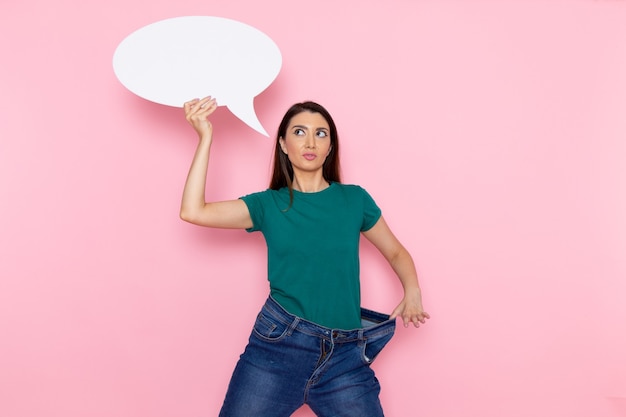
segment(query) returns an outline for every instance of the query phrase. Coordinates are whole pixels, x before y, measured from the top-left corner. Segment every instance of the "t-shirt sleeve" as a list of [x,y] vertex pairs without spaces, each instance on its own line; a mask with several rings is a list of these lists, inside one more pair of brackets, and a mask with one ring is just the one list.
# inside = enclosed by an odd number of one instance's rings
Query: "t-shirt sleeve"
[[247,206],[252,220],[253,226],[245,230],[248,232],[258,231],[262,230],[265,210],[264,212],[263,196],[267,193],[263,192],[259,192],[250,194],[240,197],[244,202]]
[[381,209],[377,205],[374,200],[371,196],[365,189],[361,188],[362,193],[363,197],[363,221],[361,227],[362,232],[366,231],[370,229],[377,223],[380,218],[382,214]]

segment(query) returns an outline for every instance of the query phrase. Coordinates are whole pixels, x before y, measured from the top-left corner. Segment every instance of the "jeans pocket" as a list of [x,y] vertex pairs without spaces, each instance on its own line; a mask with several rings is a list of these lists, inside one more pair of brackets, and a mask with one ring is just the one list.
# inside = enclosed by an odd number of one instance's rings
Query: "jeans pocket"
[[277,319],[264,311],[261,311],[257,317],[253,329],[253,334],[254,334],[261,339],[267,341],[277,341],[283,338],[288,333],[289,325]]

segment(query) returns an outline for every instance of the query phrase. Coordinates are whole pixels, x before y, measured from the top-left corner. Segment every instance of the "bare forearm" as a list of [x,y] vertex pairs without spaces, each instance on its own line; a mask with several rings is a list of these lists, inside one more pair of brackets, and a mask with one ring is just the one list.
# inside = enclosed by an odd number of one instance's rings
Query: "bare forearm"
[[402,300],[393,312],[390,317],[394,318],[398,316],[402,317],[403,322],[405,327],[408,327],[411,322],[416,328],[425,323],[426,319],[430,318],[429,314],[425,312],[423,307],[421,290],[418,282],[417,275],[413,260],[408,252],[403,248],[397,256],[393,257],[390,263],[400,280],[404,289],[404,295]]
[[185,221],[202,226],[224,228],[252,228],[252,220],[246,205],[241,199],[217,202],[213,201],[208,203],[205,197],[205,192],[211,145],[213,138],[213,131],[212,124],[207,120],[208,116],[214,112],[217,107],[217,102],[209,96],[203,99],[194,99],[184,104],[184,108],[187,120],[198,134],[199,141],[185,184],[181,203],[180,216]]
[[194,217],[197,213],[203,209],[206,203],[205,196],[206,180],[209,162],[210,150],[212,139],[210,135],[200,138],[186,181],[183,192],[180,214],[181,218],[185,220],[189,220]]
[[410,292],[414,292],[421,293],[414,261],[408,251],[403,247],[393,258],[389,260],[391,266],[398,277],[404,289],[405,293]]
[[404,290],[404,296],[401,302],[393,311],[389,317],[393,318],[401,316],[406,327],[411,322],[417,327],[426,320],[430,316],[424,310],[422,304],[421,290],[418,281],[415,265],[412,258],[408,252],[403,246],[395,237],[382,217],[381,217],[374,227],[363,233],[381,252],[392,268],[400,280]]
[[188,174],[183,193],[180,212],[180,217],[185,220],[193,222],[199,214],[206,204],[205,199],[206,178],[208,166],[209,156],[213,135],[213,130],[212,125],[208,120],[208,116],[214,112],[217,107],[217,101],[209,96],[203,99],[194,99],[184,104],[185,115],[186,119],[198,134],[199,142]]

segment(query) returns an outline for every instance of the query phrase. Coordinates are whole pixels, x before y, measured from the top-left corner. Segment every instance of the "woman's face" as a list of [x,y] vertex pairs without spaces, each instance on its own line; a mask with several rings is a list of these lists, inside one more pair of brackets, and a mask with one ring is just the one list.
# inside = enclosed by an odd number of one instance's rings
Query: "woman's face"
[[294,172],[298,170],[308,172],[314,171],[322,169],[325,160],[331,149],[331,142],[329,126],[325,118],[319,113],[304,111],[294,116],[290,121],[286,131],[285,136],[280,138],[279,140],[282,151],[287,155],[294,169]]

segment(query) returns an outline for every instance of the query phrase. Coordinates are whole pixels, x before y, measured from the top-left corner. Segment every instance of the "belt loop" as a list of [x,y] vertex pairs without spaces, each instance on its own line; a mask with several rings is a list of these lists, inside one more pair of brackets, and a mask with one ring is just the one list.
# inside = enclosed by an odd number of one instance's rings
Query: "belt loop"
[[358,338],[359,340],[363,340],[365,339],[364,336],[364,331],[362,328],[358,330]]
[[289,336],[291,336],[292,333],[295,329],[299,323],[300,319],[296,316],[291,324],[288,329],[287,334]]

